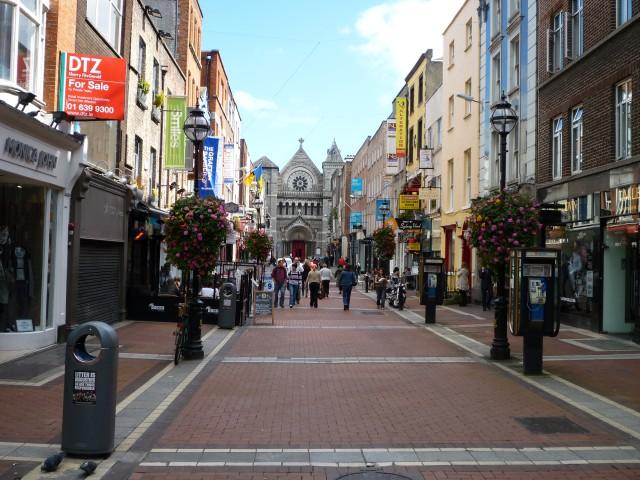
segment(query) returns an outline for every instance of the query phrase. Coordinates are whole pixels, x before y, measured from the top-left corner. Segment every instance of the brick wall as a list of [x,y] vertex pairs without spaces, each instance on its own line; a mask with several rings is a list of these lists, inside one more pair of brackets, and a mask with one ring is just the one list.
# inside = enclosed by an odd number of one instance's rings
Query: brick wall
[[44,77],[44,99],[47,111],[54,111],[58,109],[57,104],[59,60],[61,50],[62,51],[74,52],[76,45],[76,30],[68,26],[76,24],[77,7],[77,3],[57,0],[52,0],[50,4],[50,9],[47,15],[47,20],[45,50]]
[[[585,0],[585,53],[554,74],[549,74],[546,69],[546,31],[553,15],[560,9],[568,10],[569,1],[539,1],[540,25],[538,32],[538,43],[542,48],[538,57],[539,101],[538,105],[537,184],[552,181],[552,120],[561,114],[564,120],[563,130],[562,175],[564,180],[571,175],[570,115],[573,107],[583,105],[583,171],[615,162],[615,85],[626,78],[631,78],[635,99],[640,88],[640,18],[637,14],[640,9],[640,0],[634,0],[635,18],[624,26],[605,43],[591,51],[589,50],[615,31],[615,5],[613,1]],[[640,151],[640,111],[635,100],[632,106],[632,126],[633,136],[632,153],[638,158]]]

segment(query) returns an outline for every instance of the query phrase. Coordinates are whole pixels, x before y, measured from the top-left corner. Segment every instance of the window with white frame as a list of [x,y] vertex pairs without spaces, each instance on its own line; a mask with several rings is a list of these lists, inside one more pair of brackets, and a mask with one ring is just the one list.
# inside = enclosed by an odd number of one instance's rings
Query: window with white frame
[[[464,94],[468,97],[472,97],[472,93],[471,78],[470,78],[466,80],[465,85]],[[470,115],[472,112],[472,102],[469,100],[465,100],[465,115]]]
[[155,98],[159,92],[161,87],[160,82],[160,69],[159,62],[154,57],[153,62],[153,70],[152,74],[153,86],[152,84],[153,89],[152,96],[155,102]]
[[573,58],[581,56],[584,51],[584,0],[572,0],[571,19],[571,55]]
[[448,169],[447,171],[449,183],[449,210],[452,211],[454,210],[454,159],[450,159],[448,162]]
[[450,66],[454,65],[455,61],[455,45],[454,41],[451,41],[449,44],[449,66]]
[[500,32],[501,26],[501,4],[502,0],[493,0],[492,6],[491,11],[492,9],[491,17],[492,15],[492,37],[496,36]]
[[553,179],[558,179],[562,177],[562,152],[563,132],[562,134],[563,126],[563,117],[558,117],[553,120],[552,125],[552,171]]
[[498,186],[500,183],[500,138],[497,132],[492,132],[491,143],[491,149],[492,181],[493,185]]
[[519,173],[520,159],[519,155],[520,151],[519,144],[520,146],[520,125],[518,122],[515,126],[509,135],[509,140],[510,144],[509,151],[508,176],[509,180],[517,180],[519,177]]
[[465,49],[467,49],[472,46],[473,34],[473,26],[472,19],[469,19],[466,24],[465,27]]
[[616,113],[616,159],[623,159],[631,157],[631,144],[632,140],[631,131],[632,126],[631,121],[632,84],[630,78],[616,86]]
[[135,136],[134,145],[134,176],[139,184],[142,176],[143,162],[142,144],[142,140],[139,136]]
[[550,72],[554,72],[563,68],[564,61],[565,39],[565,12],[559,12],[553,16],[551,28],[547,32],[547,70]]
[[520,11],[520,0],[509,0],[509,16],[510,18]]
[[510,45],[510,66],[509,70],[510,84],[510,89],[514,89],[519,87],[520,81],[520,47],[519,36],[516,36],[511,40]]
[[122,0],[87,0],[87,19],[110,45],[117,51],[119,51],[120,45],[120,36],[122,21]]
[[139,78],[143,80],[146,76],[145,74],[146,52],[146,44],[142,38],[142,37],[139,38],[138,59],[137,67]]
[[441,146],[442,144],[442,119],[441,117],[437,119],[436,125],[437,141],[436,146]]
[[498,54],[493,57],[492,62],[492,90],[491,94],[492,102],[496,102],[500,100],[502,91],[501,90],[501,63],[500,54]]
[[449,97],[448,104],[448,110],[449,128],[452,128],[454,125],[454,97],[453,95]]
[[632,12],[632,0],[616,0],[616,7],[617,27],[625,23],[630,20],[633,15]]
[[572,110],[571,119],[571,169],[573,174],[581,172],[582,168],[583,148],[582,150],[583,140],[583,107],[579,106]]
[[157,184],[156,174],[157,168],[157,152],[155,148],[151,147],[150,152],[150,169],[148,193],[149,195],[153,195]]
[[465,184],[464,199],[465,205],[469,205],[471,198],[471,149],[467,149],[464,153],[464,166]]
[[44,38],[46,26],[46,8],[42,1],[36,0],[13,0],[10,2],[0,1],[0,80],[5,80],[37,95],[41,96],[42,91],[44,52]]

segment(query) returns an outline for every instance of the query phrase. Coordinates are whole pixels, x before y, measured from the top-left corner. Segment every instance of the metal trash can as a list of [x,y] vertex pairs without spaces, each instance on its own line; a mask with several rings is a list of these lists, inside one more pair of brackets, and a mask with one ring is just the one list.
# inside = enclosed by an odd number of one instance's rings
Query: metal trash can
[[[73,330],[67,340],[65,360],[65,378],[64,385],[62,435],[61,449],[69,454],[82,455],[108,455],[114,451],[115,415],[117,393],[118,335],[111,326],[103,322],[94,321],[82,324]],[[96,338],[99,342],[99,346],[87,345],[88,336]]]
[[236,286],[232,283],[228,282],[224,283],[220,291],[220,298],[218,318],[218,327],[223,328],[230,329],[234,327],[236,322],[236,310],[237,306],[236,297]]

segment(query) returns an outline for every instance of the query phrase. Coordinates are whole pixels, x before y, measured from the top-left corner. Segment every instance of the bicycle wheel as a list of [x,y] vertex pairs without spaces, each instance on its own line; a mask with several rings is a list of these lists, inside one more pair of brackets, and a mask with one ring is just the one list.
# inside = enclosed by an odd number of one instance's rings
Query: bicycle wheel
[[175,334],[175,341],[174,364],[178,365],[182,355],[182,349],[184,341],[185,332],[181,327]]

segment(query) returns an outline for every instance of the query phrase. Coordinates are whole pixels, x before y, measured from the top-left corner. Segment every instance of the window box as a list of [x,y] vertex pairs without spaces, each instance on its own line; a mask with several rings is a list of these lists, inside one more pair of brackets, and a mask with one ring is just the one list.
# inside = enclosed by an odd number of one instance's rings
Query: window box
[[153,105],[151,109],[151,116],[152,120],[156,123],[160,123],[161,113],[161,107],[159,107],[155,105]]
[[143,88],[138,87],[136,97],[136,102],[139,107],[145,111],[148,107],[147,103],[148,99],[148,93],[145,93]]

